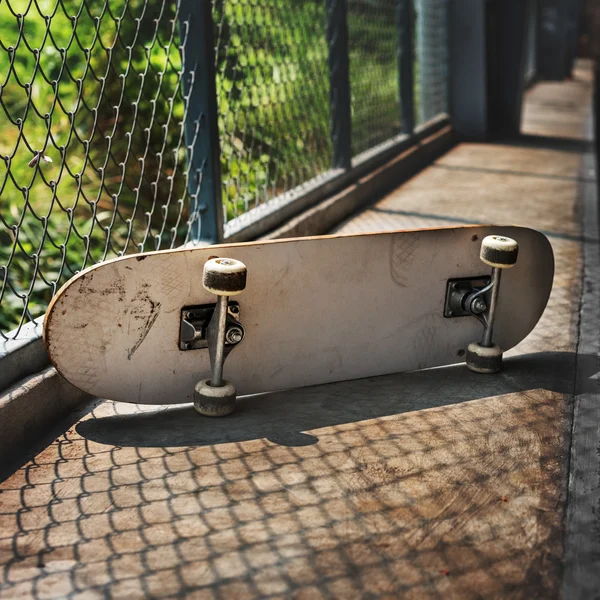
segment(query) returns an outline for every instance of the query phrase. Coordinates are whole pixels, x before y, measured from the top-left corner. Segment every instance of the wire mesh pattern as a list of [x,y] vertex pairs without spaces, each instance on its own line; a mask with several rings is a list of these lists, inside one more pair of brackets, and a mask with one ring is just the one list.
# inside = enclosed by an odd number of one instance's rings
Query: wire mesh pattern
[[415,64],[415,84],[416,93],[415,101],[416,123],[422,124],[441,114],[448,112],[448,52],[447,29],[447,0],[415,0],[415,11],[416,15],[415,32],[416,59]]
[[[139,0],[6,0],[0,3],[0,110],[3,134],[0,145],[0,341],[17,336],[23,324],[43,314],[52,295],[67,279],[88,265],[127,253],[172,248],[201,237],[207,228],[206,202],[224,201],[213,212],[223,211],[225,223],[304,185],[317,186],[321,176],[331,177],[333,164],[330,52],[338,46],[328,42],[328,13],[326,0],[213,0],[212,13],[215,46],[209,65],[196,57],[198,27],[195,3]],[[344,144],[354,156],[401,132],[397,53],[398,37],[394,0],[348,0],[348,19],[352,140]],[[441,1],[418,0],[427,10],[420,18],[421,48],[419,67],[427,94],[419,92],[422,120],[445,109],[444,14]],[[217,115],[199,112],[194,86],[201,76],[215,78]],[[207,120],[217,122],[221,188],[206,197],[215,149],[202,143],[209,136]]]
[[393,137],[401,131],[398,77],[398,33],[396,25],[397,0],[383,0],[376,2],[369,0],[348,0],[348,23],[352,120],[352,147],[353,155],[359,154]]
[[290,0],[258,0],[252,4],[236,0],[219,0],[214,5],[214,18],[217,29],[216,71],[223,182],[223,198],[226,222],[256,206],[284,193],[328,170],[332,162],[329,115],[326,27],[326,12],[324,2]]
[[173,247],[185,239],[188,227],[185,146],[183,139],[184,100],[181,93],[181,55],[175,3],[164,1],[129,0],[96,3],[68,0],[30,2],[11,0],[0,3],[0,54],[2,127],[0,177],[0,333],[41,314],[51,296],[64,280],[91,263],[130,252]]

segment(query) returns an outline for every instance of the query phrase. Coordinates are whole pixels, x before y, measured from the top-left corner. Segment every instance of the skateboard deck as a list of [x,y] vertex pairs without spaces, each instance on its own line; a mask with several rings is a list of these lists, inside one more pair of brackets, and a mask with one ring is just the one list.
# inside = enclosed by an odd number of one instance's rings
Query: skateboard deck
[[544,235],[527,227],[467,226],[341,236],[328,236],[222,245],[145,253],[119,258],[88,268],[65,284],[51,302],[44,323],[44,340],[52,363],[69,382],[95,396],[131,403],[166,404],[193,402],[195,383],[211,376],[208,349],[182,350],[180,336],[183,308],[214,303],[216,298],[202,287],[202,274],[205,261],[214,256],[238,259],[247,265],[247,286],[235,299],[239,304],[239,320],[245,331],[244,339],[232,349],[224,365],[224,376],[236,386],[238,395],[250,394],[367,377],[463,362],[467,344],[481,339],[483,325],[472,316],[450,318],[444,315],[448,280],[489,276],[490,269],[479,260],[480,241],[487,235],[509,236],[520,244],[517,264],[504,272],[499,292],[493,340],[505,351],[519,343],[533,329],[544,311],[552,286],[554,262],[550,244]]

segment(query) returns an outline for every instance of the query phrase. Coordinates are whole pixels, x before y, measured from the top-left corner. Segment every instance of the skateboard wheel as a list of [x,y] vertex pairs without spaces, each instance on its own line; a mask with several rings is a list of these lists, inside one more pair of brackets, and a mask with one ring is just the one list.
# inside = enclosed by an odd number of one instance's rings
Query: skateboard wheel
[[234,412],[235,408],[236,394],[235,386],[224,379],[222,386],[216,387],[210,385],[210,379],[200,381],[195,387],[194,396],[194,407],[196,411],[205,416],[214,417],[221,417],[226,416]]
[[240,261],[228,258],[215,258],[207,261],[204,266],[203,277],[203,285],[206,290],[216,295],[223,296],[232,296],[241,293],[245,288],[246,284],[247,270],[245,265]]
[[482,346],[475,342],[468,345],[466,356],[466,364],[470,370],[479,373],[494,373],[500,370],[502,365],[502,358],[503,354],[501,348],[496,345],[489,347]]
[[492,267],[503,268],[510,268],[516,263],[518,255],[518,243],[514,240],[508,237],[491,235],[484,238],[481,245],[480,258],[484,263]]

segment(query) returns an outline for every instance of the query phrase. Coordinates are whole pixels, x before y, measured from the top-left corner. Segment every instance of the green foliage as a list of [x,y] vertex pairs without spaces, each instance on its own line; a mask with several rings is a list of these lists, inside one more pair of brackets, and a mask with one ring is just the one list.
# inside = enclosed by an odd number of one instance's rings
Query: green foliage
[[396,26],[397,1],[392,0],[348,0],[348,24],[350,44],[349,52],[351,96],[353,156],[358,154],[397,135],[401,131],[397,52],[398,48],[398,34]]
[[222,0],[215,3],[214,18],[217,28],[217,86],[223,181],[223,194],[227,220],[274,196],[293,188],[330,168],[332,152],[329,131],[328,50],[325,35],[326,20],[325,3],[320,1],[264,0],[251,3],[245,0]]
[[[4,113],[0,153],[4,161],[0,168],[0,327],[4,332],[30,317],[43,313],[50,297],[67,278],[89,264],[128,252],[176,245],[185,237],[185,176],[173,177],[177,170],[184,172],[185,151],[182,142],[183,101],[179,89],[180,58],[174,9],[139,0],[83,4],[82,0],[37,1],[14,0],[0,3],[0,21],[3,25],[0,41],[1,104]],[[40,161],[33,169],[28,164],[39,150],[53,162]]]
[[[182,98],[177,3],[165,0],[86,0],[0,0],[0,122],[0,330],[5,332],[42,313],[58,287],[79,270],[95,262],[129,252],[166,248],[181,244],[188,232],[188,204],[185,142],[183,138],[184,102]],[[332,161],[325,0],[215,0],[213,12],[217,46],[216,63],[224,211],[226,221],[329,170]],[[360,152],[400,131],[393,1],[351,0],[349,17],[354,153]],[[53,162],[42,161],[31,168],[28,163],[39,150]]]

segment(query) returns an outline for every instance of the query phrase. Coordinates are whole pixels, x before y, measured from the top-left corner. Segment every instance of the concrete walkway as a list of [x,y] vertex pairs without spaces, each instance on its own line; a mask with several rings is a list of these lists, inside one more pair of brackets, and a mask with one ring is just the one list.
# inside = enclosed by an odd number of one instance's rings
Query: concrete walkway
[[239,412],[229,419],[199,423],[191,407],[141,409],[102,401],[81,410],[55,439],[0,486],[0,597],[65,597],[322,598],[557,598],[565,581],[565,528],[573,402],[578,373],[585,383],[596,371],[596,358],[578,356],[585,241],[578,204],[581,185],[594,181],[585,129],[591,103],[591,72],[582,67],[570,83],[537,85],[527,96],[524,136],[515,143],[462,144],[392,194],[342,225],[338,231],[349,232],[483,222],[528,225],[547,233],[556,256],[555,285],[547,311],[534,333],[513,351],[502,374],[481,378],[460,366],[291,391],[241,400]]

